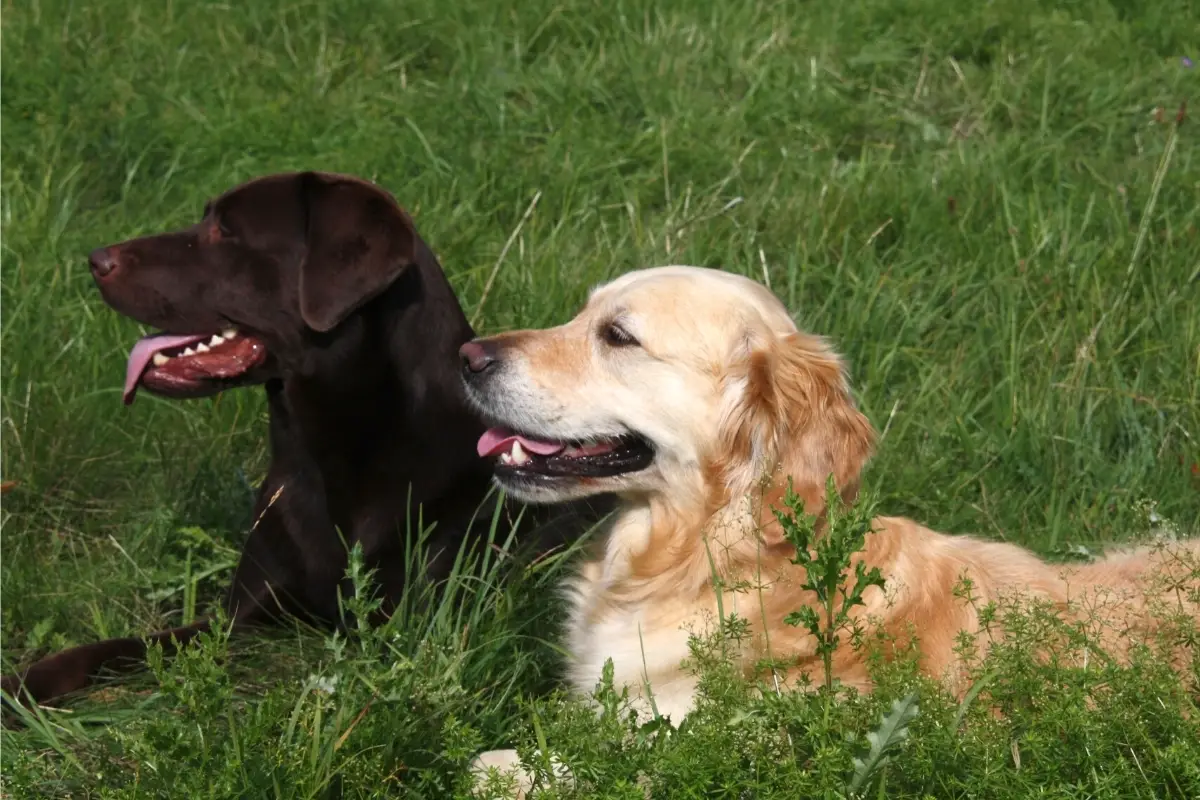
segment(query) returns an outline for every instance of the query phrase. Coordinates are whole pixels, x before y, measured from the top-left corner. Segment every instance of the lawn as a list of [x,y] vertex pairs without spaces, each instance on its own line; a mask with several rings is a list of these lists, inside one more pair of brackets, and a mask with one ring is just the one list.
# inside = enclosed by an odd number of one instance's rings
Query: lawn
[[[557,323],[572,317],[591,285],[631,268],[676,262],[721,267],[767,281],[806,329],[829,335],[849,359],[856,396],[883,438],[865,481],[882,508],[946,531],[1013,541],[1059,561],[1165,530],[1200,533],[1200,151],[1195,120],[1176,121],[1200,84],[1200,19],[1191,0],[795,3],[676,0],[453,2],[33,2],[3,3],[2,472],[17,485],[2,500],[3,667],[96,638],[148,633],[210,609],[230,576],[265,465],[265,405],[258,389],[201,401],[120,403],[124,361],[139,327],[102,304],[85,264],[93,247],[195,221],[206,199],[261,173],[310,168],[362,175],[393,191],[435,250],[480,332]],[[571,556],[534,567],[516,583],[460,586],[461,603],[339,638],[297,628],[255,641],[214,639],[151,674],[105,686],[2,736],[4,791],[10,797],[445,797],[463,793],[466,760],[479,748],[547,743],[571,755],[592,796],[640,798],[636,775],[649,774],[663,797],[843,797],[866,739],[892,702],[920,684],[902,664],[882,667],[879,694],[835,702],[820,694],[754,697],[712,662],[705,703],[690,726],[671,735],[631,728],[617,713],[598,718],[556,693],[555,605],[545,599]],[[1194,797],[1200,795],[1200,708],[1155,660],[1085,673],[1024,662],[1015,648],[987,667],[985,696],[1010,711],[1000,719],[920,685],[920,712],[865,787],[876,797]]]

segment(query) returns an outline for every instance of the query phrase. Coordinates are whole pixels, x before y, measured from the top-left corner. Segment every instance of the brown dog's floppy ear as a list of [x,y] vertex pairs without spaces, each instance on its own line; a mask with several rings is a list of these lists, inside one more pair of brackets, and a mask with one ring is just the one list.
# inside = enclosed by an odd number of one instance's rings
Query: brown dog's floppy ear
[[822,338],[798,332],[782,336],[773,333],[771,341],[751,347],[744,379],[744,394],[723,427],[728,457],[750,467],[740,478],[747,491],[761,486],[763,535],[769,545],[783,541],[771,507],[782,509],[789,477],[808,514],[819,514],[824,510],[826,481],[831,472],[843,498],[850,501],[857,493],[860,474],[874,447],[875,433],[870,421],[854,406],[842,361]]
[[339,176],[307,173],[302,177],[307,213],[306,254],[299,274],[299,296],[301,316],[306,324],[316,331],[325,332],[335,327],[349,315],[388,287],[415,258],[416,234],[410,219],[386,192],[366,182]]

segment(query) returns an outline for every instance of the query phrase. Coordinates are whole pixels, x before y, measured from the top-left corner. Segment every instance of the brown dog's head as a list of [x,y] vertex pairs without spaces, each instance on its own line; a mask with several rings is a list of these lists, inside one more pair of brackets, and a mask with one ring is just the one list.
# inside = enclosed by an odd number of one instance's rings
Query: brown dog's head
[[125,402],[131,402],[139,385],[169,397],[203,397],[231,387],[262,382],[278,374],[312,342],[338,327],[349,315],[386,289],[414,259],[418,238],[411,221],[388,193],[365,181],[345,176],[309,172],[272,175],[242,184],[207,204],[201,222],[182,230],[130,240],[93,251],[88,262],[104,300],[116,310],[162,332],[142,339],[132,350],[126,374]]
[[552,329],[511,333],[475,340],[462,347],[464,381],[471,399],[494,426],[479,442],[480,455],[497,458],[496,479],[515,495],[532,502],[556,502],[600,492],[655,495],[678,502],[725,502],[751,491],[767,475],[775,485],[788,476],[812,512],[819,510],[829,473],[846,494],[852,493],[873,445],[873,428],[853,404],[841,360],[822,338],[799,332],[783,304],[763,285],[731,273],[695,267],[664,267],[631,272],[595,290],[583,310],[570,322]]

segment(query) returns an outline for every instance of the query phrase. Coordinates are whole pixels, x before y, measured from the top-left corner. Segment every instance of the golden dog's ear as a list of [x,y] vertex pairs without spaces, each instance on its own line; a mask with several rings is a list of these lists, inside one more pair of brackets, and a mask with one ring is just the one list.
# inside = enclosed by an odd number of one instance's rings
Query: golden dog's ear
[[766,341],[751,342],[745,368],[736,384],[742,395],[730,405],[722,424],[723,476],[731,492],[761,492],[763,532],[769,545],[783,540],[770,507],[781,508],[789,477],[808,514],[820,514],[824,508],[826,481],[831,472],[842,497],[848,501],[857,494],[860,473],[873,450],[876,435],[870,421],[854,406],[841,357],[820,337],[798,332],[782,336],[773,333]]

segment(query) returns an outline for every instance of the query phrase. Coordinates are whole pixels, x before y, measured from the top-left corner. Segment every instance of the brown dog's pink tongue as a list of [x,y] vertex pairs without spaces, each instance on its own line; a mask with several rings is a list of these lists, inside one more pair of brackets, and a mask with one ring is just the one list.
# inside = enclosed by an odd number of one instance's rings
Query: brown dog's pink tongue
[[514,442],[520,442],[524,449],[535,454],[546,456],[555,454],[565,449],[566,445],[562,443],[555,443],[528,438],[500,428],[490,428],[482,435],[477,446],[477,451],[480,457],[489,457],[509,450]]
[[138,342],[131,351],[128,361],[123,396],[124,403],[128,405],[132,403],[139,382],[143,373],[156,352],[169,348],[185,346],[205,340],[207,335],[176,335],[160,334],[145,337]]

